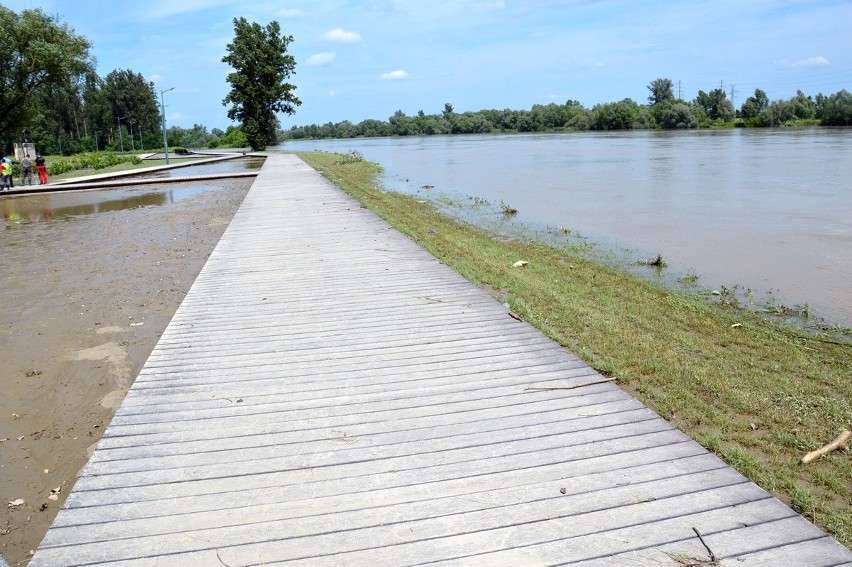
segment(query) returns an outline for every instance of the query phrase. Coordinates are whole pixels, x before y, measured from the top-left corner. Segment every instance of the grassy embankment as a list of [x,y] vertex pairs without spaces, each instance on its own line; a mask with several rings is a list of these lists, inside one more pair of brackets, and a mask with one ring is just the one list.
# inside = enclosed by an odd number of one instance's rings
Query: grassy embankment
[[[514,311],[601,372],[616,377],[620,385],[721,458],[828,531],[848,547],[852,545],[852,450],[836,451],[805,466],[798,462],[804,454],[828,442],[852,423],[852,344],[826,336],[815,336],[763,320],[758,314],[739,311],[679,292],[664,289],[596,263],[571,252],[528,241],[503,241],[484,231],[438,213],[434,207],[409,196],[381,191],[376,186],[377,166],[351,156],[317,153],[298,154],[347,192],[475,284],[492,289]],[[518,259],[530,262],[524,269],[511,267]]]

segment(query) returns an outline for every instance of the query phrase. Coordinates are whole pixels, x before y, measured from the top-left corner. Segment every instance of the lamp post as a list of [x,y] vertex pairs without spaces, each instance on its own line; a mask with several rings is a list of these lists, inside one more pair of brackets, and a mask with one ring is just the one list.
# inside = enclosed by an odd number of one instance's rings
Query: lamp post
[[130,125],[131,143],[131,151],[135,152],[135,141],[133,131],[133,127],[134,121],[130,120],[128,120],[128,124]]
[[117,120],[120,138],[120,142],[121,152],[124,153],[123,142],[123,138],[121,126],[121,120],[126,117],[118,117]]
[[166,129],[165,109],[164,100],[164,93],[172,90],[176,87],[172,87],[164,90],[160,90],[161,98],[162,127],[163,139],[164,152],[165,156],[166,164],[169,164],[168,147]]

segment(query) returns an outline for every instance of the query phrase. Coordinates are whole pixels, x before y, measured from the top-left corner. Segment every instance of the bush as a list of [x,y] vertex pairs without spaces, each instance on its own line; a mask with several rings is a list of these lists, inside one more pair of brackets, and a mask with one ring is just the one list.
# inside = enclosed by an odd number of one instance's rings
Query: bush
[[664,129],[687,129],[696,128],[698,123],[689,106],[681,103],[676,103],[661,113],[661,127]]
[[79,154],[67,159],[58,159],[47,164],[47,169],[48,175],[53,176],[59,175],[72,171],[86,169],[100,170],[124,163],[131,163],[137,165],[142,161],[136,154],[116,154],[101,152],[96,153]]

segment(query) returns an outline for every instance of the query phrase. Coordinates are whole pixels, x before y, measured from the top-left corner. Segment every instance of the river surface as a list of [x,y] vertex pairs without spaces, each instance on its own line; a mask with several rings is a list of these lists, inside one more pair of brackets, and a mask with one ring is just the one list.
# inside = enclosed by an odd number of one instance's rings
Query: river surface
[[[328,151],[344,153],[356,152],[384,167],[383,187],[443,202],[492,204],[492,222],[498,216],[501,202],[519,210],[510,223],[578,234],[613,250],[629,249],[637,259],[662,254],[670,274],[694,274],[705,289],[740,286],[774,305],[808,306],[809,312],[846,327],[852,326],[852,129],[809,128],[805,129],[747,129],[677,132],[645,131],[609,133],[570,133],[289,141],[280,148],[290,151]],[[458,207],[456,213],[470,219],[469,207]]]

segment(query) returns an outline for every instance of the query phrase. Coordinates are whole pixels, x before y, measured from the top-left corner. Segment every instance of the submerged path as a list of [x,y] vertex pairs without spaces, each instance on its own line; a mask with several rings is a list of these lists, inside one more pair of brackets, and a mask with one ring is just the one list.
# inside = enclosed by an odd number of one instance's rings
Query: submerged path
[[710,564],[711,552],[721,566],[831,566],[852,564],[850,551],[699,446],[612,383],[585,385],[602,377],[528,324],[513,319],[501,305],[355,202],[293,155],[269,156],[242,205],[129,392],[32,561],[31,566],[106,565],[187,566],[296,565],[385,566],[424,565],[485,566]]

